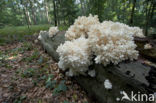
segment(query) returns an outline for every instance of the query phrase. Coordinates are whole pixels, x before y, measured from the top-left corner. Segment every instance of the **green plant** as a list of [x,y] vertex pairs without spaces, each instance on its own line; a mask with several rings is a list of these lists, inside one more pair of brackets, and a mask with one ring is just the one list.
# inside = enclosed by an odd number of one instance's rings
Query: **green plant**
[[[0,30],[0,34],[1,36],[0,41],[0,45],[4,45],[8,43],[11,43],[15,41],[24,41],[28,38],[30,38],[32,34],[37,33],[39,33],[41,29],[42,30],[48,30],[50,26],[51,25],[31,25],[29,30],[27,27],[28,26],[8,26],[1,29]],[[28,35],[30,36],[25,36]]]
[[32,50],[33,48],[33,46],[31,42],[24,42],[23,45],[23,49],[26,50]]
[[46,88],[53,89],[54,88],[56,84],[56,80],[51,80],[53,79],[53,75],[51,73],[48,77],[48,78],[46,82]]
[[22,101],[26,99],[26,96],[21,96],[16,99],[15,100],[13,103],[22,103]]
[[41,57],[37,60],[39,64],[43,63],[44,59],[43,56],[39,56]]
[[72,103],[70,102],[65,100],[63,103]]
[[33,68],[29,68],[25,70],[21,75],[23,77],[30,77],[34,76],[35,72],[35,69]]
[[64,92],[68,89],[67,88],[65,84],[65,80],[62,80],[56,88],[54,89],[53,94],[56,95],[62,92]]
[[38,59],[40,54],[37,49],[36,49],[31,56],[23,58],[22,60],[28,62],[32,62],[34,60]]
[[65,25],[60,25],[59,28],[60,31],[65,30],[66,30],[70,27],[69,26]]

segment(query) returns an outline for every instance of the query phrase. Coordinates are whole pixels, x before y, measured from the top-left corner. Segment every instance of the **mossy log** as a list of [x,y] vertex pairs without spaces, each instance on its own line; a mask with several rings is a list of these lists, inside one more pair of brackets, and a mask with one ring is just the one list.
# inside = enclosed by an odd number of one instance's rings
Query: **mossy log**
[[[130,96],[132,90],[135,93],[142,92],[140,93],[145,93],[149,94],[150,93],[154,93],[156,90],[156,68],[142,64],[141,62],[137,60],[132,62],[128,61],[123,62],[117,65],[111,65],[104,67],[103,65],[97,64],[90,66],[90,68],[94,68],[96,72],[96,76],[95,77],[85,76],[80,75],[72,78],[77,81],[78,84],[87,92],[89,96],[93,97],[98,103],[150,103],[149,101],[147,102],[143,102],[133,101],[133,102],[128,100],[118,101],[115,99],[120,98],[124,95],[120,95],[120,91],[124,91]],[[64,36],[65,32],[58,32],[54,37],[50,38],[48,36],[48,31],[47,33],[43,33],[41,34],[42,40],[41,38],[41,43],[43,47],[47,52],[54,60],[58,62],[59,60],[59,56],[56,51],[57,48],[60,44],[65,42],[65,38]],[[104,81],[108,78],[111,82],[113,86],[111,90],[109,90],[105,89],[104,85]]]

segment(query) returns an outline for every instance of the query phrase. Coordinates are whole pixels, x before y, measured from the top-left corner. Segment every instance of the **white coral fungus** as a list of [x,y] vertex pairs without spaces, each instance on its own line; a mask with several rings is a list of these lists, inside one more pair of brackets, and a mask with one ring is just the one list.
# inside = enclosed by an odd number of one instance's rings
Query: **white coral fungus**
[[134,36],[144,38],[145,36],[143,34],[143,30],[138,27],[131,27],[131,30],[129,30],[133,32],[132,33]]
[[[129,60],[137,59],[138,55],[138,51],[135,50],[136,46],[136,45],[133,40],[133,36],[123,28],[122,27],[121,25],[117,25],[120,23],[106,22],[103,22],[103,23],[95,25],[93,25],[90,29],[88,35],[89,33],[89,41],[90,47],[95,54],[96,55],[95,60],[96,63],[101,63],[105,65],[105,66],[110,63],[117,64],[122,61],[124,60],[131,59]],[[106,24],[108,23],[108,25]]]
[[59,30],[58,31],[58,27],[50,27],[49,30],[49,37],[53,37],[55,34],[56,36],[56,34]]
[[69,72],[65,73],[69,76],[77,75],[78,74],[82,74],[86,71],[88,70],[88,67],[91,63],[91,59],[90,61],[91,57],[90,54],[91,52],[89,48],[88,41],[89,40],[82,37],[79,38],[75,40],[70,41],[66,41],[65,43],[60,45],[57,49],[57,53],[58,52],[60,56],[60,60],[58,64],[60,68],[64,70],[69,68]]
[[151,44],[145,44],[144,47],[144,49],[151,49],[152,48]]
[[122,30],[126,31],[126,34],[131,34],[132,36],[141,37],[145,37],[143,33],[143,30],[138,27],[131,27],[125,24],[118,22],[106,21],[104,21],[101,23],[104,28],[106,29],[110,29],[114,31],[124,31]]
[[84,16],[79,17],[75,20],[74,25],[70,26],[65,35],[65,36],[67,40],[71,40],[76,39],[82,36],[87,37],[88,36],[88,32],[90,27],[95,24],[99,24],[100,23],[98,17],[99,16],[92,16],[91,13],[88,17]]
[[40,34],[38,37],[38,40],[41,40],[42,38]]
[[[98,18],[99,17],[90,15],[87,17],[83,16],[76,19],[74,25],[70,26],[65,35],[66,39],[72,41],[67,41],[63,44],[62,44],[58,47],[57,51],[60,57],[59,66],[61,68],[64,70],[68,68],[69,70],[66,74],[70,76],[81,74],[82,74],[88,70],[88,66],[92,63],[91,61],[94,54],[95,56],[95,63],[101,63],[105,65],[105,66],[111,63],[116,64],[124,60],[130,59],[131,60],[137,59],[138,55],[138,51],[135,50],[136,46],[136,45],[133,40],[135,36],[144,37],[144,36],[141,29],[137,27],[131,27],[125,24],[117,22],[107,21],[100,23]],[[89,73],[88,71],[89,75],[93,76],[94,72]]]
[[104,87],[107,89],[112,89],[112,84],[107,78],[104,82]]

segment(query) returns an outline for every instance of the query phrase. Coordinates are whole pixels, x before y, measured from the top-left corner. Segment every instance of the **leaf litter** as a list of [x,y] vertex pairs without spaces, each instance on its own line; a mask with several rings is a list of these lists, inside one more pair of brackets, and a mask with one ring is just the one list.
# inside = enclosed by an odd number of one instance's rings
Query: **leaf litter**
[[94,103],[87,97],[87,93],[82,90],[79,85],[70,78],[66,77],[63,73],[61,73],[56,62],[52,60],[52,58],[45,53],[42,48],[39,44],[35,43],[34,43],[32,39],[31,41],[20,42],[12,44],[8,44],[4,46],[0,46],[0,99],[0,103]]

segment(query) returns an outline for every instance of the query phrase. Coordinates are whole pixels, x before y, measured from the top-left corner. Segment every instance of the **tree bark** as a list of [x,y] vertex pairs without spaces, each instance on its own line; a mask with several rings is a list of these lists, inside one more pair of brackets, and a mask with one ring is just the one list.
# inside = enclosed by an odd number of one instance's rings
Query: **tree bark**
[[151,18],[152,20],[154,12],[156,4],[156,2],[154,2],[152,8],[150,19]]
[[60,20],[59,9],[60,9],[59,6],[60,5],[59,0],[56,2],[56,11],[57,23],[58,27],[60,24]]
[[[148,31],[149,25],[151,19],[151,15],[153,2],[151,1],[152,2],[148,1],[147,0],[146,9],[146,16],[145,29],[145,35],[148,35]],[[150,5],[149,10],[148,7],[149,3]]]
[[29,24],[30,24],[31,26],[32,22],[30,15],[30,12],[26,10],[26,13],[28,17]]
[[53,0],[53,8],[54,12],[53,10],[54,18],[55,26],[57,26],[57,22],[56,9],[56,4],[55,0]]
[[30,8],[31,8],[31,12],[34,24],[36,25],[37,24],[36,19],[34,7],[33,3],[35,2],[31,3],[33,2],[29,0]]
[[30,29],[29,24],[30,26],[29,21],[27,17],[26,10],[25,4],[24,6],[23,0],[21,0],[21,4],[23,5],[23,11],[24,15],[28,28],[29,29]]
[[48,5],[47,0],[45,0],[45,8],[47,20],[50,25],[51,21],[49,15],[49,9]]
[[85,15],[84,10],[83,2],[84,1],[80,0],[81,8],[82,15]]
[[131,13],[130,24],[133,25],[133,20],[135,9],[136,4],[136,0],[133,0],[133,5]]

